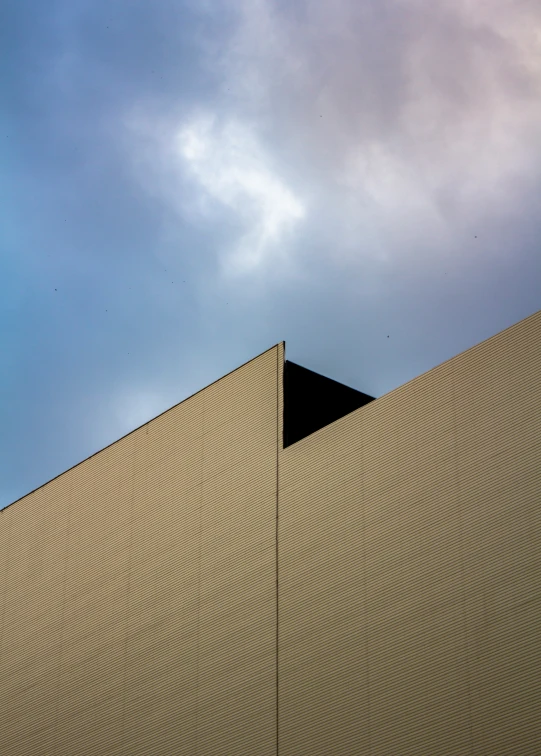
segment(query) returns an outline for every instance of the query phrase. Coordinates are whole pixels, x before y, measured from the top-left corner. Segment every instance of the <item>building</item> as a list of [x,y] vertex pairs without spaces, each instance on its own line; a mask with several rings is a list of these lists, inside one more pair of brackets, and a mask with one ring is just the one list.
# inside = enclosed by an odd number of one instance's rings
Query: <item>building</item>
[[0,702],[0,751],[3,756],[159,756],[242,756],[386,756],[427,755],[540,756],[541,745],[541,311],[375,400],[285,361],[282,342],[0,512]]

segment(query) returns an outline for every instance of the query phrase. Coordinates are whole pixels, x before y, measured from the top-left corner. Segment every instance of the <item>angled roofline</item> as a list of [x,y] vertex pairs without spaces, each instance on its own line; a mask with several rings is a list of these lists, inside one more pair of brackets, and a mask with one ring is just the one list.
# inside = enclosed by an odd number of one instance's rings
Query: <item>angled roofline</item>
[[285,341],[281,341],[225,374],[205,386],[179,402],[178,402],[154,417],[151,418],[136,428],[102,448],[48,480],[12,502],[0,509],[0,514],[13,505],[52,482],[103,451],[118,443],[129,436],[181,404],[207,389],[211,386],[252,362],[272,350],[283,344],[285,354]]

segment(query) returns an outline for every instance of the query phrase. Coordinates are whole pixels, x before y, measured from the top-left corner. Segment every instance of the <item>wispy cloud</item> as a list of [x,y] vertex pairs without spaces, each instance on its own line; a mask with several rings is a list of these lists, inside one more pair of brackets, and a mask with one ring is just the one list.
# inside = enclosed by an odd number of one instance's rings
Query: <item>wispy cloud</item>
[[[215,118],[209,116],[198,118],[182,127],[177,137],[179,154],[196,181],[198,189],[220,204],[228,208],[243,225],[243,233],[227,257],[225,263],[226,270],[240,273],[273,263],[284,263],[284,259],[276,260],[287,243],[288,233],[305,217],[305,209],[301,199],[285,184],[271,164],[271,160],[248,127],[237,121],[230,121],[222,126],[217,125]],[[212,211],[207,204],[207,212],[211,217]]]
[[512,5],[500,0],[489,7],[464,0],[460,3],[392,0],[357,3],[339,0],[331,6],[322,0],[285,5],[267,0],[230,2],[236,22],[214,53],[214,63],[223,73],[221,93],[213,108],[202,106],[163,117],[150,113],[135,121],[154,136],[147,158],[166,202],[177,209],[184,222],[228,225],[230,231],[217,241],[216,252],[224,278],[260,273],[274,263],[280,265],[285,279],[308,248],[342,265],[357,265],[360,256],[375,263],[410,258],[410,265],[432,254],[450,255],[459,233],[480,223],[498,206],[503,213],[520,201],[524,187],[541,173],[541,37],[541,10],[528,0]]
[[[389,240],[388,254],[404,254],[404,241],[410,240],[415,246],[420,236],[445,234],[445,224],[469,224],[497,205],[503,208],[518,200],[517,189],[541,171],[541,5],[528,1],[514,3],[440,2],[388,0],[358,3],[340,0],[331,5],[320,0],[288,7],[260,0],[241,3],[240,23],[222,59],[229,85],[258,128],[292,157],[305,183],[318,176],[320,205],[329,208],[339,201],[342,228],[357,228],[356,220],[395,229],[394,238]],[[313,204],[314,216],[320,216],[321,208]],[[278,129],[286,121],[288,130]]]
[[234,278],[247,273],[260,273],[272,265],[287,266],[291,261],[288,255],[294,235],[307,214],[306,200],[280,176],[280,167],[258,138],[254,129],[240,119],[204,112],[198,112],[160,121],[146,115],[132,116],[127,123],[139,142],[137,153],[139,179],[146,189],[158,195],[172,208],[176,210],[180,221],[196,224],[213,224],[229,216],[229,223],[237,229],[235,239],[223,243],[218,251],[222,274]]

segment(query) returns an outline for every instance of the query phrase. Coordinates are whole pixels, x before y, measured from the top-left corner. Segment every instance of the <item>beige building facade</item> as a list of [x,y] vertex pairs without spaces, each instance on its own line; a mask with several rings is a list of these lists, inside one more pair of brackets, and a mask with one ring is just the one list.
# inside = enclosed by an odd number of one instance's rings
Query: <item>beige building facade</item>
[[0,512],[0,753],[4,756],[212,756],[382,756],[431,755],[538,756],[541,752],[541,311],[375,400],[286,361],[282,342]]

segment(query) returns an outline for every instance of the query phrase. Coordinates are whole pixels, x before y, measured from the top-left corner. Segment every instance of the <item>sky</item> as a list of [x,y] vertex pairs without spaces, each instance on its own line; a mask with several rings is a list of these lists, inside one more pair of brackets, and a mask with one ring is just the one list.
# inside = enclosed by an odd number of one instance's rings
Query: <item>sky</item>
[[0,118],[0,508],[12,502],[284,339],[287,358],[377,398],[541,309],[541,5],[538,0],[74,0],[3,0],[0,10],[1,107]]

